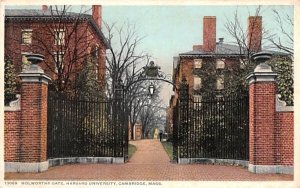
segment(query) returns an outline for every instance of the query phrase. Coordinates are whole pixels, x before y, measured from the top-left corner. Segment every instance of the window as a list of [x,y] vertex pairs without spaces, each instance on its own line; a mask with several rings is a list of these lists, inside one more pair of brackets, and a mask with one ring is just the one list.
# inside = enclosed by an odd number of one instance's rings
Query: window
[[202,59],[194,59],[194,68],[197,69],[201,68],[202,66]]
[[194,76],[194,90],[198,90],[201,89],[202,85],[202,79],[200,77],[196,76]]
[[99,66],[98,60],[95,65],[95,77],[98,81],[98,76],[99,70],[98,72]]
[[202,100],[202,96],[200,95],[194,95],[194,101],[199,102],[203,101]]
[[64,45],[65,43],[65,31],[62,29],[58,29],[60,30],[56,30],[55,33],[55,45]]
[[240,59],[239,61],[240,63],[240,69],[245,69],[245,60]]
[[224,89],[224,75],[220,75],[217,79],[216,88],[218,90]]
[[57,74],[60,67],[61,71],[64,67],[63,62],[64,53],[60,52],[58,53],[54,53],[54,63],[55,71]]
[[216,68],[219,69],[224,69],[225,67],[225,59],[217,59],[216,62]]
[[32,42],[32,30],[30,29],[25,29],[21,31],[22,39],[22,44],[31,44]]
[[[193,96],[194,98],[194,104],[193,102],[194,106],[194,110],[200,110],[200,108],[202,104],[202,96],[200,95],[195,95]],[[199,117],[201,116],[197,116],[195,117]]]

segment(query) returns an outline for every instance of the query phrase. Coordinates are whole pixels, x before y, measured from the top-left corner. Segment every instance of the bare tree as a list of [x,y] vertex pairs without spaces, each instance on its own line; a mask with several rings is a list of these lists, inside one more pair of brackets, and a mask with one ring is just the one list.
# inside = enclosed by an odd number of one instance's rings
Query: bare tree
[[[271,34],[269,40],[273,45],[273,48],[281,50],[289,54],[292,59],[294,55],[294,51],[293,47],[294,43],[294,37],[293,39],[294,34],[293,30],[294,26],[294,18],[287,13],[282,14],[277,11],[279,10],[273,9],[275,20],[280,31],[280,33]],[[282,41],[282,38],[284,38],[285,42]],[[288,27],[290,28],[286,28],[286,26]]]
[[142,65],[146,65],[149,59],[149,55],[143,51],[139,53],[138,46],[142,42],[143,37],[139,37],[137,32],[135,26],[128,23],[123,25],[119,27],[114,23],[110,25],[104,22],[108,42],[111,48],[107,50],[109,51],[106,57],[107,65],[106,64],[107,76],[107,88],[109,97],[113,97],[116,84],[121,78],[125,85],[129,85],[131,81],[135,79],[139,74],[142,69]]
[[159,125],[161,125],[165,123],[165,118],[162,117],[165,117],[161,114],[165,113],[166,108],[162,106],[162,101],[157,97],[158,98],[153,98],[148,105],[146,105],[142,108],[140,113],[139,118],[142,124],[142,134],[144,139],[146,137],[148,132]]
[[[256,29],[256,25],[259,20],[257,20],[261,14],[261,6],[258,6],[255,12],[254,16],[254,20],[247,26],[250,28],[249,30],[244,28],[239,16],[238,10],[237,8],[234,14],[234,19],[227,18],[227,21],[224,26],[226,31],[232,36],[233,40],[233,44],[238,46],[239,49],[240,59],[243,66],[246,66],[252,63],[251,58],[252,54],[260,50],[259,46],[254,46],[257,49],[253,49],[253,47],[254,43],[257,43],[261,47],[262,43],[267,36],[268,31],[263,28],[257,28]],[[257,40],[261,40],[256,42],[257,38],[258,37],[254,36],[254,31],[257,29],[261,29],[262,31],[262,38],[261,38]],[[249,11],[249,15],[250,17],[250,13]]]
[[[265,42],[265,46],[268,49],[272,49],[276,51],[273,55],[272,59],[268,61],[268,64],[272,66],[273,70],[278,73],[277,80],[277,91],[282,97],[285,100],[290,104],[293,104],[293,60],[293,56],[294,52],[293,47],[293,32],[294,20],[288,13],[282,14],[283,11],[279,11],[275,9],[273,9],[275,19],[274,19],[280,29],[274,31],[279,33],[272,33],[263,28],[262,28],[262,36],[261,40]],[[235,39],[235,44],[239,47],[240,51],[240,59],[244,68],[231,72],[231,81],[228,81],[229,85],[233,86],[235,85],[231,83],[243,83],[245,89],[246,85],[246,79],[245,79],[248,74],[253,71],[256,64],[252,61],[251,57],[254,51],[250,50],[252,39],[251,34],[252,34],[251,30],[246,33],[243,29],[236,10],[233,21],[228,19],[227,23],[225,25],[226,30]],[[261,8],[262,7],[258,6],[255,13],[255,16],[259,16],[261,13]],[[255,27],[251,26],[249,27],[255,30]],[[271,41],[271,45],[269,44]]]
[[[129,120],[133,130],[133,128],[138,119],[140,113],[142,109],[149,104],[147,86],[147,81],[140,81],[140,75],[143,71],[143,67],[149,63],[150,55],[145,52],[140,50],[139,46],[141,43],[143,38],[138,35],[135,25],[128,23],[119,26],[115,23],[111,24],[104,23],[108,42],[111,47],[106,57],[107,65],[106,64],[107,76],[107,94],[109,98],[113,98],[114,96],[116,84],[117,84],[119,80],[122,80],[126,94],[125,97],[125,103],[129,109]],[[131,137],[133,139],[133,131],[132,131]],[[154,97],[158,97],[157,95]]]

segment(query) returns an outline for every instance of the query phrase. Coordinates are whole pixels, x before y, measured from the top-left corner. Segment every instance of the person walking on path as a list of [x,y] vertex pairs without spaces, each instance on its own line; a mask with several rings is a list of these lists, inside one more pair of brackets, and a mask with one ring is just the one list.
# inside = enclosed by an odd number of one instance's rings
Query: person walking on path
[[160,143],[162,140],[162,135],[163,133],[160,129],[159,135]]

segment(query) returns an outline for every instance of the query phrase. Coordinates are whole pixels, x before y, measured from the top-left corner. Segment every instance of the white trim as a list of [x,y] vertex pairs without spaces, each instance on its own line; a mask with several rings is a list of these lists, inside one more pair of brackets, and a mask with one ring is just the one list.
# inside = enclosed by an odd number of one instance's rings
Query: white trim
[[260,174],[290,174],[294,174],[294,168],[293,166],[275,165],[257,165],[249,164],[248,169],[250,172]]
[[21,77],[22,82],[32,82],[43,83],[48,84],[48,83],[51,79],[51,78],[44,74],[38,73],[22,73],[20,74],[19,75],[20,79]]
[[248,167],[248,164],[249,162],[245,160],[226,159],[225,159],[207,158],[179,158],[178,161],[179,164],[191,164],[195,163],[208,164],[221,164],[219,165],[226,164],[237,165],[239,166]]
[[8,106],[4,106],[4,111],[20,111],[21,109],[20,101],[21,97],[21,96],[20,94],[16,94],[16,98],[18,98],[14,101],[11,101]]
[[194,59],[193,66],[194,64],[194,69],[201,69],[202,67],[202,61],[204,60],[200,59]]
[[[31,29],[22,29],[21,32],[21,45],[31,45],[32,43],[32,38],[33,30]],[[28,43],[24,43],[24,38],[23,33],[31,33],[30,36],[30,42]]]
[[275,79],[277,75],[277,73],[269,72],[253,72],[255,73],[251,73],[246,79],[248,81],[248,85],[252,84],[250,83],[261,82],[275,82]]
[[55,166],[59,166],[67,164],[79,163],[83,164],[92,163],[112,164],[113,163],[120,164],[124,163],[124,158],[122,157],[72,157],[68,158],[59,158],[49,159],[49,167]]
[[18,162],[5,162],[5,172],[42,172],[48,170],[49,165],[48,161],[43,161],[45,162],[28,163]]
[[281,96],[282,95],[278,94],[276,96],[276,112],[292,112],[294,111],[294,107],[292,106],[287,106],[285,101],[280,100]]
[[31,31],[32,32],[34,30],[30,29],[22,29],[22,31],[25,31],[30,32]]
[[248,85],[255,82],[275,82],[275,78],[277,77],[277,73],[274,73],[271,68],[270,66],[265,63],[260,63],[262,64],[257,65],[253,73],[252,73],[248,76],[247,76],[246,80],[248,81]]

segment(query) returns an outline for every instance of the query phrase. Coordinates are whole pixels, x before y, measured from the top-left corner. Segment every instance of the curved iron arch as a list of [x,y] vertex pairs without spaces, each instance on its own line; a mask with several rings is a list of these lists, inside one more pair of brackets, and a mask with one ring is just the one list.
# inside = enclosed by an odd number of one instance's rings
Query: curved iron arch
[[173,77],[171,74],[165,74],[164,72],[160,71],[160,67],[155,65],[153,61],[151,61],[149,66],[146,66],[142,68],[144,69],[142,73],[140,73],[139,77],[135,80],[131,82],[123,88],[126,90],[130,88],[129,87],[136,83],[143,81],[153,80],[162,81],[170,84],[178,90],[178,88],[176,84],[172,81]]

